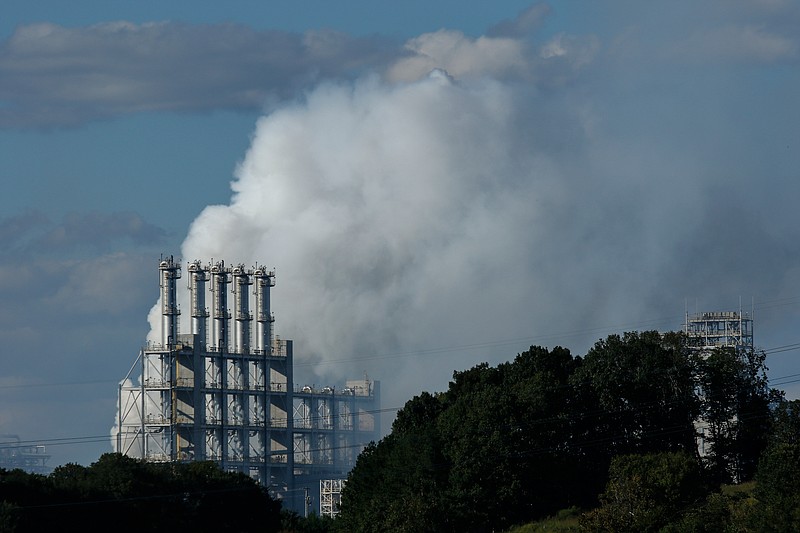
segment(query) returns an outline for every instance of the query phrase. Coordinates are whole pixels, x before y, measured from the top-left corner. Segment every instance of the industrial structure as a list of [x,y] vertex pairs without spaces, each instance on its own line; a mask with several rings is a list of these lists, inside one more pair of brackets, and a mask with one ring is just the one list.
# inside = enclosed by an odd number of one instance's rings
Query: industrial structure
[[692,315],[687,314],[684,329],[690,347],[697,350],[706,351],[721,347],[730,347],[738,350],[753,349],[753,320],[751,314],[745,313],[741,311],[709,312],[699,313]]
[[[741,355],[753,350],[753,321],[752,314],[740,311],[705,312],[692,315],[686,314],[686,320],[684,326],[684,332],[687,338],[688,346],[702,355],[707,355],[713,350],[719,348],[731,348]],[[709,425],[705,419],[700,418],[695,421],[695,429],[697,433],[697,444],[699,454],[704,457],[709,453],[707,449]]]
[[8,470],[19,469],[32,473],[45,475],[49,474],[51,469],[48,467],[47,462],[51,457],[46,451],[46,446],[39,444],[33,444],[21,441],[19,435],[0,435],[0,468]]
[[345,483],[344,479],[333,479],[329,480],[320,480],[320,516],[333,518],[338,514],[341,501],[341,493]]
[[[367,379],[348,381],[343,388],[295,386],[293,374],[293,342],[273,335],[274,318],[270,308],[270,289],[275,285],[275,272],[259,266],[248,270],[242,265],[231,268],[220,262],[203,266],[198,260],[188,264],[188,285],[191,314],[191,332],[180,332],[177,280],[181,277],[181,265],[169,257],[159,262],[161,333],[160,342],[149,342],[139,355],[119,389],[116,451],[149,461],[217,461],[225,471],[245,473],[258,481],[291,510],[305,514],[320,500],[308,489],[321,486],[321,480],[344,479],[354,465],[356,457],[369,442],[379,439],[379,383]],[[138,368],[140,374],[137,385],[131,380]],[[233,294],[233,308],[228,305],[228,295]],[[211,310],[206,309],[206,298],[211,297]]]

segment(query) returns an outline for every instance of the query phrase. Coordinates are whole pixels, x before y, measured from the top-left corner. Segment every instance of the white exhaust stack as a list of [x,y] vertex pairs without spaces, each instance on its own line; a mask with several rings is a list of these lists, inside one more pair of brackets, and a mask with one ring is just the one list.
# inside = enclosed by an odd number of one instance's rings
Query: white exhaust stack
[[253,284],[250,273],[241,264],[233,269],[234,291],[234,304],[235,308],[234,319],[234,352],[242,354],[250,352],[250,327],[252,319],[249,307],[249,292],[248,287]]
[[178,322],[177,318],[180,313],[177,306],[176,285],[176,281],[180,276],[180,265],[174,262],[172,256],[168,259],[162,259],[159,265],[161,300],[162,324],[162,346],[170,348],[176,343],[178,334]]
[[254,272],[255,286],[256,323],[255,348],[256,352],[270,355],[272,344],[272,324],[275,318],[271,315],[270,308],[270,288],[275,285],[275,275],[274,271],[268,271],[263,267],[257,267]]
[[228,350],[228,320],[230,316],[227,307],[227,286],[229,282],[228,273],[224,266],[224,262],[218,262],[211,267],[212,289],[213,297],[213,311],[212,334],[211,344],[218,352],[224,352]]
[[201,266],[200,261],[196,260],[188,265],[188,271],[190,272],[189,287],[191,295],[192,329],[192,333],[194,337],[194,342],[199,344],[200,349],[204,350],[206,346],[206,337],[207,319],[208,315],[205,302],[206,294],[206,282],[208,278],[205,269]]

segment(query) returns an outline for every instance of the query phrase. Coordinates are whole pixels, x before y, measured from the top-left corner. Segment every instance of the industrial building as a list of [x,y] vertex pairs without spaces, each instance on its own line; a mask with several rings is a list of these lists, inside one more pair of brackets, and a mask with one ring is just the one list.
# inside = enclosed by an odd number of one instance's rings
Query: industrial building
[[[270,308],[270,290],[275,284],[275,272],[258,266],[247,270],[242,264],[231,268],[220,262],[204,265],[197,261],[187,264],[191,327],[186,334],[179,330],[178,281],[181,277],[181,264],[168,257],[159,262],[161,338],[144,346],[119,389],[116,451],[152,462],[216,460],[224,470],[245,473],[263,485],[289,509],[302,514],[323,507],[319,490],[327,481],[344,479],[355,464],[356,457],[370,441],[377,441],[380,435],[380,383],[366,378],[346,382],[345,386],[316,388],[295,385],[293,373],[293,343],[273,334],[274,317]],[[234,297],[232,309],[228,304],[230,294]],[[206,306],[208,296],[211,301],[210,313]]]
[[[684,330],[690,348],[702,354],[707,354],[717,348],[732,348],[741,354],[754,348],[753,337],[753,322],[752,313],[747,313],[740,311],[705,312],[692,315],[686,314]],[[695,421],[697,436],[698,453],[704,458],[708,452],[708,423],[704,418],[700,418]]]
[[731,347],[740,350],[753,349],[753,320],[751,314],[745,313],[741,311],[709,312],[698,313],[693,315],[687,314],[684,329],[690,347],[703,351],[707,351],[720,347]]
[[45,475],[49,474],[51,470],[47,464],[50,456],[46,451],[46,446],[39,444],[32,444],[29,442],[23,442],[18,435],[10,435],[0,435],[0,468],[8,470],[19,469],[32,473]]

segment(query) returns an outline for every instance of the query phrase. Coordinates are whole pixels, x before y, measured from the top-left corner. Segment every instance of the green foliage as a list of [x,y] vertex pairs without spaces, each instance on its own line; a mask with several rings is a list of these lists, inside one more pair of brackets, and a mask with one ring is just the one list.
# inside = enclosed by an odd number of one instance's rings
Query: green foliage
[[606,490],[601,498],[602,506],[587,514],[582,525],[588,531],[635,532],[658,531],[690,505],[699,502],[706,494],[702,477],[701,468],[695,458],[684,452],[664,452],[651,454],[619,456],[612,461]]
[[555,516],[534,522],[511,528],[507,533],[537,533],[541,532],[558,533],[576,533],[580,531],[580,521],[581,511],[576,507],[572,507],[559,511]]
[[754,491],[755,501],[750,517],[750,524],[755,531],[800,531],[800,400],[781,401],[773,415],[772,430],[768,438],[769,445],[760,458],[756,475],[757,485]]
[[281,512],[281,520],[280,533],[327,533],[334,530],[334,519],[326,516],[321,517],[313,513],[306,517],[301,517],[298,513],[284,509]]
[[17,527],[19,510],[17,506],[7,501],[0,501],[0,532],[7,533],[12,533],[17,531]]
[[604,455],[609,458],[620,454],[641,453],[663,450],[689,450],[695,447],[693,422],[696,418],[700,407],[694,392],[693,360],[681,336],[675,334],[661,335],[656,331],[639,333],[626,333],[623,337],[612,335],[596,344],[588,353],[573,380],[582,392],[588,413],[594,414],[584,427],[588,438],[591,434]]
[[781,395],[768,387],[764,353],[755,350],[739,351],[729,348],[719,348],[698,359],[698,384],[703,401],[701,415],[708,427],[706,438],[710,445],[708,460],[709,467],[720,482],[747,481],[754,476],[759,455],[766,448],[771,419],[769,406],[781,399]]
[[729,533],[749,531],[749,517],[752,511],[753,499],[747,491],[731,492],[722,491],[710,494],[703,504],[689,509],[677,520],[662,529],[663,533]]
[[597,343],[583,358],[573,357],[567,349],[532,347],[510,362],[491,367],[485,363],[455,373],[446,393],[423,393],[409,401],[398,413],[390,435],[361,454],[344,490],[341,511],[334,525],[342,531],[487,531],[505,529],[548,516],[565,507],[591,508],[605,487],[603,505],[586,519],[600,530],[654,530],[683,521],[688,530],[699,530],[701,522],[737,527],[749,520],[753,500],[724,495],[707,498],[696,446],[695,422],[702,415],[715,429],[708,463],[716,472],[733,472],[731,479],[751,478],[758,455],[765,445],[770,423],[769,406],[778,398],[767,386],[763,353],[731,354],[721,350],[705,358],[688,349],[683,334],[650,332],[611,335]]
[[205,462],[183,464],[165,463],[147,463],[118,454],[105,454],[89,467],[72,464],[57,467],[49,477],[38,476],[18,471],[0,471],[0,523],[13,525],[17,531],[135,531],[170,528],[227,531],[278,530],[280,504],[272,500],[263,489],[247,476],[222,472],[215,463]]

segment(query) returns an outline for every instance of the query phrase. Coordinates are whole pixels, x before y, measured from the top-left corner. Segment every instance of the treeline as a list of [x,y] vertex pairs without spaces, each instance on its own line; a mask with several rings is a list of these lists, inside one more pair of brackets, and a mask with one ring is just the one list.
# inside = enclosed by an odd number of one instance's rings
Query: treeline
[[[510,362],[491,367],[485,363],[455,374],[446,392],[416,396],[399,411],[389,436],[368,446],[359,457],[343,491],[340,512],[336,519],[304,518],[286,511],[247,475],[222,472],[214,462],[148,463],[117,454],[105,454],[90,466],[63,465],[47,476],[0,469],[0,531],[144,531],[148,530],[345,532],[501,531],[565,511],[580,513],[583,531],[694,531],[800,531],[800,401],[789,402],[768,386],[764,352],[721,349],[703,355],[689,349],[682,333],[643,332],[608,336],[580,358],[561,348],[532,347]],[[702,449],[698,449],[698,433],[704,434]],[[719,491],[727,483],[738,490]]]
[[[400,410],[388,436],[367,448],[359,457],[343,491],[341,509],[334,526],[339,531],[499,531],[557,513],[565,508],[594,509],[581,518],[587,531],[657,531],[674,524],[676,531],[722,531],[736,523],[741,531],[771,513],[787,517],[784,532],[800,527],[799,443],[800,423],[797,405],[784,401],[781,393],[768,388],[764,352],[721,349],[702,355],[689,349],[682,333],[642,332],[613,335],[597,343],[584,357],[575,357],[567,349],[532,347],[511,362],[492,367],[485,364],[455,374],[445,393],[417,395]],[[752,481],[758,472],[757,501],[718,494],[720,484]],[[698,451],[697,434],[705,434],[702,450]],[[791,473],[780,465],[791,461]]]
[[89,467],[73,464],[59,466],[48,476],[0,469],[0,532],[56,531],[71,532],[104,531],[128,532],[157,531],[277,531],[281,529],[281,507],[255,481],[243,474],[223,472],[214,462],[177,463],[148,463],[118,454],[105,454]]

